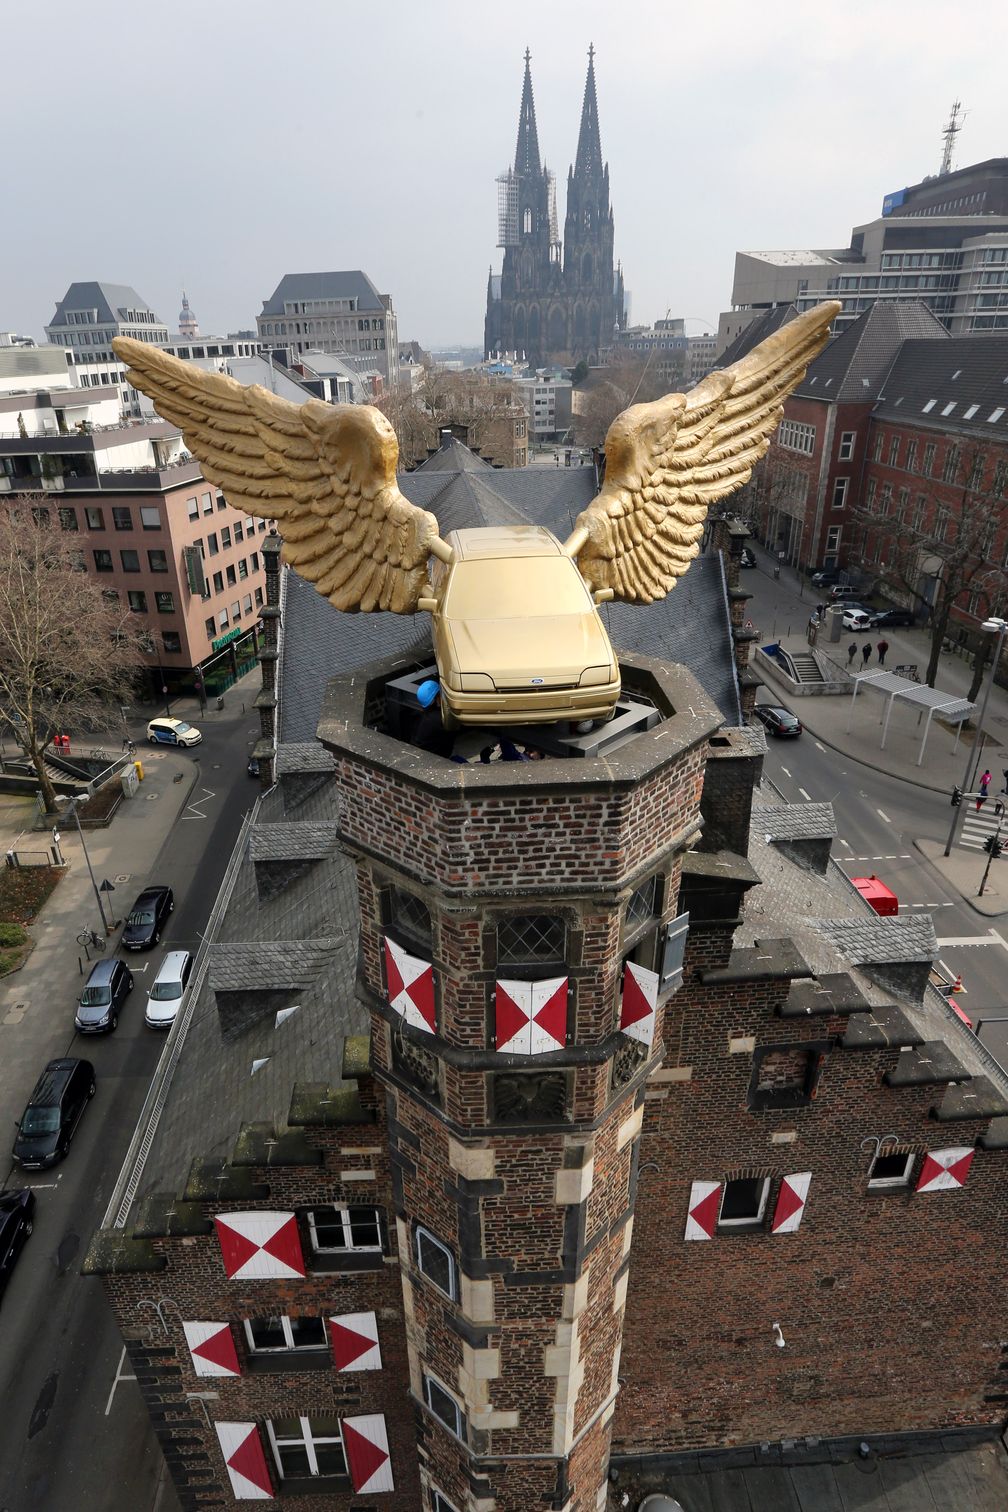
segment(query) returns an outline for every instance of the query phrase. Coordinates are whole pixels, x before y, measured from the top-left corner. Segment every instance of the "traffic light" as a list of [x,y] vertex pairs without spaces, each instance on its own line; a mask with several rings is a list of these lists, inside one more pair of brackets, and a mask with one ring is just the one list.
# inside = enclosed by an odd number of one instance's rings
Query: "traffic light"
[[1001,856],[1004,844],[996,834],[992,834],[987,837],[983,843],[984,850],[993,858],[997,858]]
[[957,786],[953,787],[951,799],[951,806],[956,807],[960,805],[962,797],[962,790]]

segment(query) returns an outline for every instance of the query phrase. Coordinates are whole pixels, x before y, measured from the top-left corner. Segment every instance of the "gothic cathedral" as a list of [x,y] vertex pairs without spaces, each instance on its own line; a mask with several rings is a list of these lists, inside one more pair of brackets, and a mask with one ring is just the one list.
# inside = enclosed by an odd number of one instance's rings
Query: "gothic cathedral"
[[625,324],[622,270],[613,263],[613,219],[609,196],[609,173],[601,152],[594,66],[594,48],[590,48],[576,159],[568,174],[566,212],[563,243],[559,238],[554,175],[540,161],[529,52],[525,53],[525,70],[514,166],[498,178],[499,244],[504,250],[501,275],[489,275],[485,328],[485,355],[507,352],[526,358],[531,368],[600,362],[612,345],[614,329]]

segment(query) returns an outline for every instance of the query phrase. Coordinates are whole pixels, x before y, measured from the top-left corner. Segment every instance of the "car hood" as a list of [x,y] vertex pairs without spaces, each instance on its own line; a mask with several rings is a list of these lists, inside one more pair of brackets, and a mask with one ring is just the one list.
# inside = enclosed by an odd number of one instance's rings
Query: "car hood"
[[152,923],[140,925],[125,925],[121,938],[123,944],[137,944],[150,942],[156,926]]
[[40,1135],[24,1135],[19,1132],[14,1144],[13,1151],[15,1157],[28,1161],[43,1159],[55,1153],[59,1136],[57,1132]]
[[526,619],[447,620],[447,625],[455,652],[457,670],[463,674],[484,673],[492,677],[497,688],[537,686],[568,686],[576,683],[587,666],[613,665],[614,657],[606,634],[595,614],[585,613]]
[[107,1005],[82,1005],[78,1003],[76,1014],[78,1022],[82,1024],[97,1024],[103,1022],[112,1012],[111,1004]]
[[153,1023],[171,1023],[178,1012],[182,999],[176,999],[169,1001],[148,1001],[145,1013],[146,1021]]

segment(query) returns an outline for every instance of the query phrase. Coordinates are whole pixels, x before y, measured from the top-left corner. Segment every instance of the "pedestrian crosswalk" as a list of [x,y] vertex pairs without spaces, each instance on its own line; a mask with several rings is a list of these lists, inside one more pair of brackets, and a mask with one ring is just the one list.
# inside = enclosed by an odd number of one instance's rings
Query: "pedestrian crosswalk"
[[1008,803],[1008,799],[1003,795],[999,798],[989,798],[978,813],[975,809],[975,801],[964,797],[963,806],[970,805],[963,821],[959,842],[964,847],[981,850],[987,838],[997,832],[1000,824],[1002,840],[1008,840],[1008,810],[1003,814],[998,811],[1001,805]]

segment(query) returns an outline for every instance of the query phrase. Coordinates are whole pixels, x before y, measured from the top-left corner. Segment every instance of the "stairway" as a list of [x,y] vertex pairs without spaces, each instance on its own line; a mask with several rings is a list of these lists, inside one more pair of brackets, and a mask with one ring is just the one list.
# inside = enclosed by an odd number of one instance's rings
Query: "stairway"
[[823,683],[824,679],[821,671],[812,653],[798,653],[791,653],[791,657],[798,679],[802,683]]

